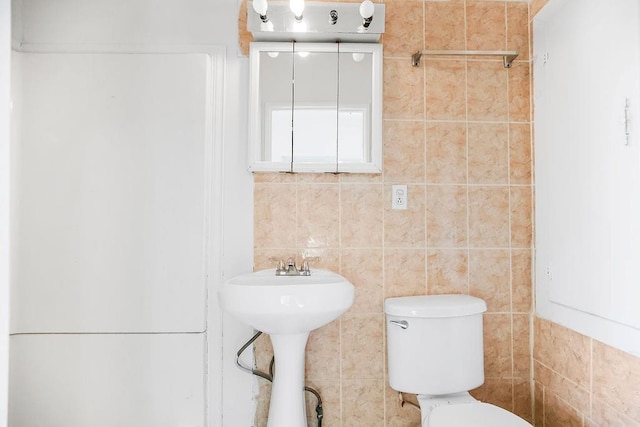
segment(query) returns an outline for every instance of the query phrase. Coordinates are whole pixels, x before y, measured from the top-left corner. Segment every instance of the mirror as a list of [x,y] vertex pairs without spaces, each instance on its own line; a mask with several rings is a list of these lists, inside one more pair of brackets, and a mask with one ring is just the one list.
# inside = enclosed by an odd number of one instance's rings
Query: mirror
[[338,156],[337,150],[338,134],[338,73],[336,45],[328,45],[332,48],[330,52],[314,51],[306,51],[297,44],[299,51],[294,54],[294,78],[293,91],[294,95],[293,110],[293,170],[303,170],[305,165],[309,166],[316,163],[336,165]]
[[379,173],[381,169],[381,54],[382,48],[379,44],[293,43],[252,43],[251,48],[251,90],[249,126],[250,154],[250,171],[320,172],[348,172]]

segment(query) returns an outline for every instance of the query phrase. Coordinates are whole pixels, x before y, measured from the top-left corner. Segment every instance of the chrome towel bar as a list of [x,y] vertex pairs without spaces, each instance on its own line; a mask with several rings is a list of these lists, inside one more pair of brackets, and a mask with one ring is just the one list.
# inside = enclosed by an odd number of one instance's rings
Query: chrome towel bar
[[489,51],[467,50],[423,50],[417,52],[412,55],[412,62],[415,67],[419,66],[422,55],[433,56],[499,56],[503,57],[503,64],[505,68],[511,68],[513,60],[518,56],[518,51]]

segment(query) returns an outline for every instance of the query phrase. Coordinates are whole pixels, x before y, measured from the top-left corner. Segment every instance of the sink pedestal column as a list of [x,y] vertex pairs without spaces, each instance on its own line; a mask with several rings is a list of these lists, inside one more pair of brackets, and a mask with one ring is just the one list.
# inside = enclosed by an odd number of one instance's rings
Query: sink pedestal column
[[270,403],[267,427],[307,427],[304,390],[305,368],[305,349],[309,332],[296,334],[270,334],[275,360],[275,368]]

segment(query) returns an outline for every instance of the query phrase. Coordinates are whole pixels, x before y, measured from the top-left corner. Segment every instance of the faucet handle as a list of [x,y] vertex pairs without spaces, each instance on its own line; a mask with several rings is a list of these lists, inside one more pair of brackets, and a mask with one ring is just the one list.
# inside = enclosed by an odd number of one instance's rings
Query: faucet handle
[[280,274],[286,271],[285,264],[283,260],[279,260],[276,268],[276,275]]
[[303,259],[303,261],[300,270],[301,273],[306,276],[306,275],[310,275],[310,268],[307,259]]

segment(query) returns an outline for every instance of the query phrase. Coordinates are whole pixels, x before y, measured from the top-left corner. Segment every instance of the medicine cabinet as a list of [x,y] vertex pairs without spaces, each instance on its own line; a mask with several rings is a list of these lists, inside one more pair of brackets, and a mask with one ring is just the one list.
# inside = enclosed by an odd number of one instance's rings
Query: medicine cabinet
[[381,125],[382,91],[382,48],[380,44],[342,43],[255,42],[250,45],[250,83],[249,139],[250,171],[381,173],[382,149]]

